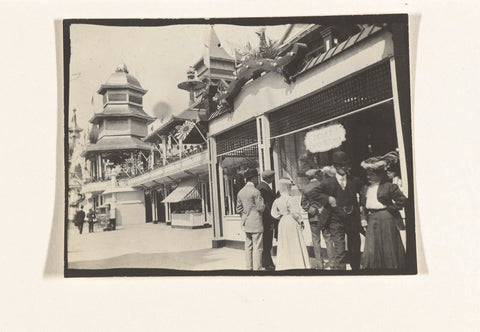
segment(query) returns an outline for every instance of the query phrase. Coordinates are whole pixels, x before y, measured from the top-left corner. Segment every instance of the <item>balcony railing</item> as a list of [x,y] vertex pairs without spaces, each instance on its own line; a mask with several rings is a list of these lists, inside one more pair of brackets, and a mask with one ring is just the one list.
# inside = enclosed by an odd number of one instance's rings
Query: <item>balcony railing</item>
[[[162,174],[165,172],[169,174],[173,171],[184,170],[207,162],[207,158],[208,154],[205,146],[199,146],[196,148],[183,151],[182,156],[176,155],[172,155],[167,158],[165,164],[163,158],[158,159],[154,165],[150,167],[139,167],[136,171],[137,174],[129,174],[123,171],[117,172],[116,175],[116,181],[118,186],[128,186],[141,184],[141,180],[138,179],[149,178],[153,174]],[[108,172],[102,176],[86,179],[83,184],[83,192],[89,192],[105,190],[111,184],[113,172]]]
[[208,151],[204,150],[195,154],[177,160],[167,164],[164,166],[153,169],[145,173],[127,180],[128,186],[138,186],[149,182],[155,180],[160,180],[169,176],[173,176],[177,173],[196,167],[207,164],[208,160]]
[[166,163],[165,164],[163,158],[159,158],[155,163],[152,168],[147,169],[145,172],[151,171],[151,170],[166,166],[167,165],[189,157],[203,152],[206,150],[206,144],[204,144],[204,145],[196,147],[196,148],[183,151],[181,158],[178,154],[173,154],[167,157],[166,159]]

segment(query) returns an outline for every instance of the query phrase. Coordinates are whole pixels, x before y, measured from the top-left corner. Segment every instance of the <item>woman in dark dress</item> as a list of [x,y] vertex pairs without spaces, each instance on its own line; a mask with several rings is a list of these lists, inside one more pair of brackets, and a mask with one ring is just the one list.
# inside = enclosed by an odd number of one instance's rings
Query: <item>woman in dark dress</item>
[[365,244],[364,250],[361,261],[361,269],[401,269],[405,267],[405,252],[399,230],[404,229],[403,221],[399,212],[403,207],[407,199],[396,184],[389,182],[386,173],[387,162],[377,159],[370,159],[365,161],[361,165],[367,170],[367,177],[369,185],[364,186],[361,192],[362,220],[362,225],[367,226]]

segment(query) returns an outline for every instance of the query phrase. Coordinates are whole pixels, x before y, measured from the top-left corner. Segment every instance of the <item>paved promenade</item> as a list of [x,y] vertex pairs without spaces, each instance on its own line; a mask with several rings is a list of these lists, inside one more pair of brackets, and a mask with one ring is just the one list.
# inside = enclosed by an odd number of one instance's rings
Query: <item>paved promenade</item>
[[175,229],[163,224],[144,224],[124,226],[120,226],[116,231],[104,232],[100,229],[95,229],[95,233],[88,233],[88,224],[84,223],[83,234],[80,235],[77,228],[71,226],[68,232],[68,252],[69,268],[80,269],[136,268],[163,268],[191,270],[244,269],[244,251],[235,249],[227,248],[211,249],[212,228],[191,230],[187,229]]

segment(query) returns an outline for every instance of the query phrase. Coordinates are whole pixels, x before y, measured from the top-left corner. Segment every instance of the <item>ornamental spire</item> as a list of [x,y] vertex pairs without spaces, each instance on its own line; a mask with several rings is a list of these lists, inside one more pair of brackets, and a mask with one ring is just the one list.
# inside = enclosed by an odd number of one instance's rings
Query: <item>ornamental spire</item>
[[115,71],[118,72],[123,72],[127,74],[129,73],[128,69],[126,65],[127,64],[119,64],[116,69]]

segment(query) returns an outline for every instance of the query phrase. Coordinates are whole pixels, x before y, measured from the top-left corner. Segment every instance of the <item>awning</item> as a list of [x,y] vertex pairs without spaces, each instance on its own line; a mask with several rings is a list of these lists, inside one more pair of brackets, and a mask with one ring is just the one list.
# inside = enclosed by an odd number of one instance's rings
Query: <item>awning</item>
[[180,185],[163,200],[162,203],[175,203],[195,199],[201,199],[201,196],[198,190],[198,182],[191,180],[180,183]]

